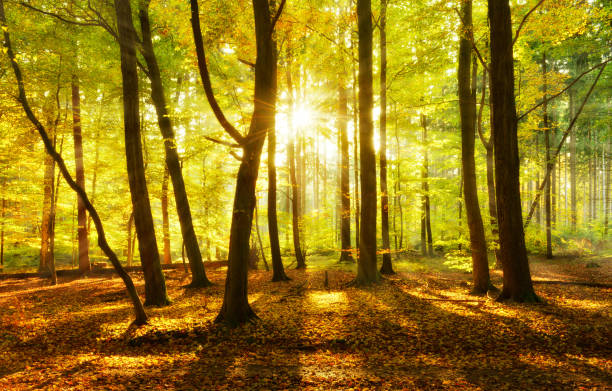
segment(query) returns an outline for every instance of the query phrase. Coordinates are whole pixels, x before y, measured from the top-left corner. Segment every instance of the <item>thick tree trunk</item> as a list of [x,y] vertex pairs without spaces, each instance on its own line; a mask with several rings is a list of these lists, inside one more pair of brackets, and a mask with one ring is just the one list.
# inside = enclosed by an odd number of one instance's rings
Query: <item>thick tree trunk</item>
[[296,260],[298,269],[302,269],[306,268],[305,255],[302,251],[300,239],[301,221],[301,194],[300,183],[298,183],[298,177],[296,173],[296,164],[295,141],[298,133],[294,131],[293,122],[294,99],[293,98],[294,94],[291,71],[289,61],[287,67],[286,74],[289,100],[288,104],[289,108],[288,122],[290,134],[288,148],[289,171],[291,184],[292,232],[293,242]]
[[359,37],[359,118],[361,178],[361,196],[362,204],[361,208],[360,245],[358,264],[358,272],[354,284],[359,285],[368,285],[378,281],[380,277],[377,269],[376,248],[376,224],[377,205],[376,182],[376,160],[373,136],[374,136],[372,115],[373,103],[373,36],[371,4],[371,0],[357,0],[358,33]]
[[[550,172],[554,170],[553,161],[551,161],[550,148],[550,127],[548,115],[547,98],[547,72],[546,55],[544,52],[542,60],[543,88],[543,125],[545,132],[545,156],[546,158],[545,163],[546,171]],[[550,181],[547,180],[545,190],[545,213],[546,235],[546,259],[552,259],[553,256],[552,251],[551,217],[551,186]]]
[[172,262],[170,239],[169,219],[168,202],[168,193],[169,171],[167,165],[164,165],[164,170],[162,182],[161,197],[162,219],[162,225],[163,247],[164,254],[163,255],[163,264],[171,264]]
[[[84,189],[85,185],[82,136],[80,113],[80,97],[79,82],[77,76],[73,74],[72,79],[72,101],[73,129],[75,156],[76,176],[76,181],[79,186]],[[89,245],[87,226],[87,213],[82,199],[77,196],[77,220],[78,226],[77,230],[78,242],[78,257],[79,271],[83,274],[91,270],[88,251]]]
[[349,167],[349,147],[347,131],[348,109],[347,107],[348,103],[347,91],[341,78],[338,88],[338,126],[340,137],[340,196],[341,200],[340,217],[340,223],[341,249],[340,262],[355,263],[351,253],[351,243],[350,216],[351,218]]
[[471,88],[470,72],[472,47],[470,37],[472,27],[472,0],[466,0],[461,3],[462,27],[463,34],[460,38],[458,76],[459,103],[461,124],[462,158],[464,198],[469,231],[472,256],[473,294],[485,294],[491,286],[490,279],[485,234],[478,199],[477,191],[476,168],[474,155],[475,143],[476,103],[476,61],[474,65],[473,85]]
[[381,202],[381,223],[382,245],[382,264],[380,272],[384,274],[395,274],[391,261],[389,233],[389,210],[387,175],[387,152],[386,129],[387,110],[386,109],[386,93],[387,85],[386,81],[387,63],[386,36],[386,16],[387,0],[381,0],[380,9],[379,25],[380,37],[380,54],[381,58],[380,69],[380,130],[379,134],[380,142],[380,180]]
[[[33,123],[42,139],[48,153],[58,165],[63,177],[70,187],[82,198],[86,208],[93,220],[98,234],[98,243],[100,247],[107,256],[124,282],[125,285],[132,302],[136,317],[134,323],[139,325],[146,323],[147,317],[132,280],[122,267],[116,255],[109,246],[106,240],[105,233],[101,221],[97,212],[89,200],[83,188],[79,187],[70,175],[66,166],[62,158],[55,149],[45,129],[34,114],[29,104],[25,93],[25,89],[22,75],[11,46],[8,29],[5,29],[3,33],[7,55],[11,63],[18,83],[19,95],[18,99],[24,109],[29,120]],[[4,10],[3,0],[0,0],[0,21],[2,25],[6,25],[6,20]]]
[[134,30],[130,4],[128,0],[115,0],[115,7],[121,56],[121,67],[123,83],[123,99],[126,155],[128,177],[134,215],[134,219],[139,245],[140,258],[144,273],[145,285],[145,305],[152,305],[163,306],[169,304],[164,277],[162,271],[151,211],[143,160],[140,127],[137,63],[135,46],[136,34]]
[[[194,228],[179,157],[173,128],[169,113],[159,68],[153,47],[148,12],[148,1],[141,1],[139,16],[142,31],[143,41],[142,47],[151,82],[151,96],[156,110],[159,127],[164,139],[165,157],[173,187],[177,212],[184,244],[192,276],[192,280],[188,287],[206,287],[212,285],[206,275],[202,258]],[[138,231],[138,218],[136,226]]]
[[[359,178],[359,155],[358,151],[359,143],[358,103],[357,94],[357,82],[358,84],[356,66],[354,58],[352,62],[353,84],[352,91],[353,137],[353,158],[354,162],[353,166],[354,182],[354,194],[355,216],[355,247],[357,251],[357,257],[359,257],[360,241],[360,198],[359,189],[360,185]],[[351,35],[351,53],[352,51],[353,43],[352,34]]]
[[[223,305],[215,321],[235,325],[247,322],[256,317],[248,302],[247,293],[247,279],[250,235],[256,198],[255,189],[262,149],[267,131],[274,126],[273,120],[276,109],[276,78],[277,62],[269,4],[267,0],[253,0],[257,54],[255,70],[254,109],[248,135],[243,143],[243,156],[238,173],[231,226],[227,273]],[[192,21],[198,17],[196,1],[192,0]],[[197,28],[199,30],[199,20]]]
[[519,163],[516,110],[514,92],[514,77],[512,43],[512,30],[510,9],[508,0],[488,0],[488,12],[491,29],[490,33],[491,51],[491,86],[493,118],[493,140],[495,155],[495,170],[497,205],[500,239],[500,252],[503,270],[503,288],[499,298],[523,302],[539,301],[533,289],[526,251],[522,219],[519,178]]

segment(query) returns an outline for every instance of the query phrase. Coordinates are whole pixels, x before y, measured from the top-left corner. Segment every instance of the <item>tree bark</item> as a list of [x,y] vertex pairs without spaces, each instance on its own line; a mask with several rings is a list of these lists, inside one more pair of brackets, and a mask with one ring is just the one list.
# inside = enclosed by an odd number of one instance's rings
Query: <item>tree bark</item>
[[[76,181],[79,186],[84,189],[85,185],[83,153],[82,135],[80,113],[80,98],[79,81],[77,76],[73,74],[71,87],[72,97],[73,131],[75,155],[76,177]],[[85,207],[81,198],[77,196],[77,220],[78,226],[77,230],[78,242],[78,257],[79,271],[84,274],[91,270],[88,251],[89,245],[87,226],[87,215]]]
[[212,285],[206,275],[198,242],[193,225],[191,213],[180,162],[173,128],[169,113],[159,68],[153,47],[148,12],[148,0],[141,0],[139,16],[143,39],[142,47],[151,82],[151,95],[156,111],[160,130],[164,139],[165,159],[173,187],[177,212],[184,244],[192,276],[192,280],[188,287],[206,287]]
[[171,264],[172,262],[170,239],[169,221],[168,200],[168,193],[169,171],[167,165],[164,165],[164,170],[162,182],[161,197],[162,219],[162,223],[163,249],[164,253],[163,258],[163,264]]
[[479,205],[477,191],[476,168],[474,155],[475,143],[476,103],[476,70],[477,62],[473,62],[474,71],[473,80],[470,79],[472,46],[469,36],[472,29],[472,0],[466,0],[461,2],[462,29],[463,33],[460,38],[458,74],[458,84],[461,127],[463,182],[464,198],[469,231],[472,256],[472,267],[473,285],[472,292],[476,294],[485,294],[491,286],[484,228]]
[[[546,53],[543,53],[542,60],[543,88],[544,101],[543,108],[543,125],[545,132],[545,168],[547,172],[551,172],[554,168],[550,153],[550,127],[548,115],[547,94],[547,72]],[[546,259],[553,259],[552,248],[551,216],[551,186],[550,181],[547,180],[545,190],[545,213],[546,235]]]
[[429,174],[427,134],[427,117],[423,114],[421,114],[422,137],[423,149],[423,166],[421,172],[422,181],[421,224],[421,245],[422,255],[432,257],[433,255],[433,245],[430,216],[431,217],[430,207],[429,186],[428,180]]
[[387,146],[386,127],[387,111],[386,105],[387,101],[386,94],[387,87],[386,78],[387,67],[386,32],[386,16],[387,0],[381,0],[380,5],[379,30],[380,32],[380,100],[380,130],[379,134],[380,142],[380,180],[381,202],[381,224],[382,246],[382,265],[380,271],[383,274],[395,274],[392,266],[390,250],[389,227],[389,206],[387,176]]
[[357,0],[357,8],[359,47],[359,117],[361,180],[361,204],[360,247],[358,265],[358,272],[354,284],[359,286],[371,284],[378,281],[380,277],[377,269],[376,248],[376,223],[377,205],[376,182],[376,159],[373,138],[373,122],[372,118],[373,100],[373,36],[371,4],[371,0]]
[[516,109],[514,91],[514,79],[511,16],[508,0],[488,0],[488,13],[490,22],[491,62],[490,66],[493,119],[493,140],[495,156],[495,167],[497,206],[500,237],[500,252],[503,270],[503,288],[499,300],[509,299],[520,302],[531,302],[539,300],[533,289],[526,251],[522,221],[519,176],[519,163]]
[[[575,131],[570,138],[570,172],[571,194],[570,206],[571,210],[570,215],[570,223],[572,232],[576,232],[577,220],[577,202],[576,193],[577,187],[576,164],[576,142],[577,134]],[[574,117],[576,112],[575,93],[572,89],[569,92],[569,104],[570,118]]]
[[351,253],[351,241],[350,220],[351,216],[349,172],[349,150],[347,130],[348,110],[347,108],[348,102],[347,92],[341,77],[338,87],[338,126],[340,137],[340,196],[341,200],[340,223],[341,249],[340,262],[351,263],[355,263]]
[[294,107],[293,90],[293,86],[289,60],[286,72],[289,102],[288,100],[289,109],[288,122],[290,134],[288,148],[288,156],[291,187],[292,228],[292,233],[295,255],[298,269],[302,269],[306,267],[304,256],[301,247],[300,236],[301,214],[300,212],[301,208],[301,192],[297,178],[296,171],[296,164],[295,141],[297,135],[293,126],[293,111]]
[[[282,261],[280,249],[280,244],[278,228],[277,210],[276,147],[275,116],[273,115],[269,120],[271,126],[267,129],[268,135],[268,159],[267,163],[268,169],[268,197],[267,201],[268,213],[268,225],[273,275],[272,280],[273,282],[290,280],[290,278],[286,275]],[[276,102],[277,78],[273,77],[274,102],[269,102],[275,106]],[[275,59],[277,51],[276,43],[272,37],[272,49],[275,53]]]
[[[261,155],[266,134],[274,125],[273,119],[276,111],[277,63],[276,53],[273,37],[273,25],[270,13],[270,5],[268,0],[253,0],[257,54],[255,66],[254,108],[248,135],[244,139],[229,123],[225,123],[219,118],[224,118],[219,109],[212,91],[206,63],[200,26],[197,0],[191,0],[191,21],[201,77],[209,102],[214,109],[219,110],[216,115],[226,131],[241,144],[243,151],[241,163],[238,171],[231,226],[228,260],[228,266],[223,304],[215,321],[226,323],[233,326],[250,321],[257,317],[249,305],[247,294],[248,278],[247,280],[250,237],[256,199],[255,188]],[[276,15],[281,15],[279,9]]]
[[101,221],[97,212],[89,200],[84,189],[79,186],[70,175],[66,166],[62,158],[55,149],[44,127],[35,116],[27,100],[22,74],[17,62],[11,46],[9,32],[6,23],[3,0],[0,0],[0,21],[3,27],[4,43],[7,55],[11,63],[17,82],[19,91],[19,95],[18,99],[24,109],[29,120],[33,123],[42,139],[48,153],[58,165],[63,177],[70,187],[82,198],[86,208],[93,220],[98,234],[98,243],[100,247],[110,260],[118,274],[122,278],[132,302],[136,317],[134,323],[139,325],[146,323],[147,317],[132,280],[122,267],[116,255],[109,246],[106,240],[105,233]]
[[140,130],[138,80],[135,44],[136,38],[129,0],[114,0],[117,20],[121,59],[121,67],[123,83],[123,99],[126,155],[128,177],[134,215],[135,226],[139,244],[139,252],[145,280],[145,305],[165,306],[169,304],[164,277],[162,271],[147,187],[143,160],[141,134]]

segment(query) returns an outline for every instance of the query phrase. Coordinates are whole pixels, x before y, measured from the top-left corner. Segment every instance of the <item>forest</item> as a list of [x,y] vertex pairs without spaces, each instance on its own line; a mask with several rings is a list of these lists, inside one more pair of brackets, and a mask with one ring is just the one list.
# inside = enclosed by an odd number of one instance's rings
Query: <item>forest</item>
[[598,390],[612,388],[612,245],[610,241],[612,196],[612,2],[605,0],[63,0],[0,0],[2,43],[0,67],[0,387],[7,389],[221,389]]

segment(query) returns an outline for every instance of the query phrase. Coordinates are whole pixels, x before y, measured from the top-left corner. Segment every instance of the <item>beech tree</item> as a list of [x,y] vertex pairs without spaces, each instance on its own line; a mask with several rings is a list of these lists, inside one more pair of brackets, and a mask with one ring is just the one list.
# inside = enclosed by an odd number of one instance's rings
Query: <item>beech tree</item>
[[500,253],[503,271],[503,286],[499,300],[509,299],[520,302],[528,302],[539,301],[533,289],[526,251],[522,217],[519,178],[519,167],[516,108],[514,90],[513,38],[509,0],[488,0],[488,13],[490,24],[491,61],[490,68],[491,76],[492,128],[495,157],[495,175],[498,219],[500,240]]
[[244,137],[227,121],[214,96],[207,67],[200,24],[197,0],[191,0],[191,21],[200,74],[206,95],[216,117],[225,130],[242,149],[241,163],[238,171],[233,208],[228,259],[228,267],[223,305],[215,321],[235,325],[247,322],[257,317],[249,305],[247,295],[247,279],[250,238],[254,209],[256,200],[255,188],[263,146],[267,133],[274,125],[274,119],[276,110],[277,68],[276,50],[273,38],[274,27],[282,11],[285,2],[280,4],[276,13],[272,16],[268,0],[253,0],[257,54],[255,66],[255,80],[254,107],[248,134]]

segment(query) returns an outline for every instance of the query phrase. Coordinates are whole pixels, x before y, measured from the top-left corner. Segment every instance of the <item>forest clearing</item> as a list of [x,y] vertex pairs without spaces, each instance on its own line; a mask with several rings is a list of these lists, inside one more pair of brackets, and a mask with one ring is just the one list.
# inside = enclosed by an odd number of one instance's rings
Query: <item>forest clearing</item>
[[7,389],[268,389],[612,390],[612,232],[612,2],[607,0],[0,0],[0,387]]
[[[538,259],[532,262],[534,282],[543,303],[530,305],[506,304],[468,294],[469,274],[444,268],[440,260],[413,259],[398,263],[399,273],[365,290],[344,287],[353,277],[334,261],[320,261],[321,268],[314,271],[289,270],[290,282],[271,283],[270,272],[254,271],[249,274],[249,301],[261,319],[231,331],[212,322],[222,303],[224,267],[210,268],[209,276],[215,285],[205,290],[185,290],[181,286],[189,281],[183,269],[169,271],[166,278],[172,306],[150,309],[151,321],[143,327],[129,327],[132,312],[119,278],[111,275],[81,279],[67,278],[55,287],[40,278],[0,280],[0,307],[5,309],[0,318],[0,386],[5,389],[315,389],[382,389],[509,390],[526,389],[608,390],[612,367],[611,328],[612,261],[608,258],[561,258],[553,261]],[[606,288],[570,284],[576,282],[608,284]],[[143,289],[142,275],[133,275],[140,293]],[[324,266],[328,271],[328,288],[324,288]],[[498,285],[501,275],[496,270],[491,277]],[[586,267],[595,261],[601,267]]]

